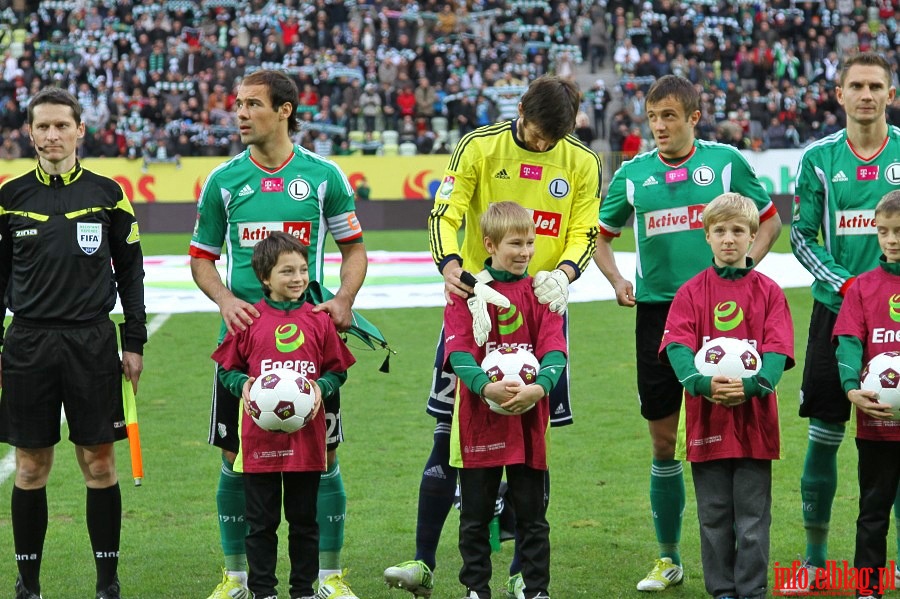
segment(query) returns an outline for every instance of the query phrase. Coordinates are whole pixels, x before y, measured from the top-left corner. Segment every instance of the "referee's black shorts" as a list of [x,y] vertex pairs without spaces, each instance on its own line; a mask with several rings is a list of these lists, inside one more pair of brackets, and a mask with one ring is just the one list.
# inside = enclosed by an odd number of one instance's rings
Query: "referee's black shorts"
[[60,325],[14,317],[5,337],[2,355],[2,394],[0,398],[0,440],[18,448],[44,448],[53,446],[60,441],[61,407],[65,409],[70,441],[78,446],[90,446],[110,443],[126,437],[122,395],[122,367],[118,352],[115,324],[107,318],[88,324]]
[[[225,451],[237,453],[240,446],[240,439],[238,425],[240,415],[243,409],[239,398],[234,396],[220,381],[214,368],[214,381],[208,443]],[[326,424],[326,447],[328,451],[336,449],[343,440],[340,390],[336,390],[331,396],[324,400],[322,406],[325,412]]]
[[683,388],[670,365],[661,362],[658,355],[671,302],[667,303],[637,303],[636,308],[635,341],[637,364],[637,384],[641,413],[646,420],[658,420],[679,412],[683,397]]
[[840,379],[834,345],[832,341],[832,335],[837,315],[824,304],[818,301],[814,301],[811,315],[800,396],[799,416],[807,418],[816,418],[829,423],[844,423],[849,420],[851,412],[851,403],[844,394]]

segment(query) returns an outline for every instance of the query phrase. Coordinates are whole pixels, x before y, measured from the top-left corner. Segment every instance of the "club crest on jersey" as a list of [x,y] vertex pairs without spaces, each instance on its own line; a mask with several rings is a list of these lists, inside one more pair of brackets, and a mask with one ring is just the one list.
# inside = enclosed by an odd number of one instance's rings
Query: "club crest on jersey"
[[715,173],[711,167],[707,166],[701,166],[693,171],[692,178],[695,184],[703,186],[711,185],[715,179]]
[[548,190],[550,195],[557,199],[565,198],[570,193],[570,184],[566,179],[560,178],[555,178],[549,183]]
[[311,191],[311,187],[306,181],[301,178],[293,179],[288,186],[288,193],[291,198],[300,202],[310,196]]
[[895,185],[900,184],[900,163],[894,163],[890,164],[885,171],[885,179],[890,183]]
[[79,246],[86,255],[93,255],[100,247],[102,239],[102,225],[99,223],[82,223],[76,223],[76,233]]

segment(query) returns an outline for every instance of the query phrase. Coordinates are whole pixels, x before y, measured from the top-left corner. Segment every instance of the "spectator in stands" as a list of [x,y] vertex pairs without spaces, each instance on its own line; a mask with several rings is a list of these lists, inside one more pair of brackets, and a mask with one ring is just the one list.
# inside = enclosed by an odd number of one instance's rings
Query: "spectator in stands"
[[581,142],[590,147],[595,137],[594,129],[591,126],[590,119],[587,113],[580,111],[576,115],[575,129],[574,132],[576,136]]
[[[371,132],[375,130],[376,119],[381,112],[382,97],[378,94],[374,83],[367,83],[362,94],[360,95],[359,100],[360,113],[362,114],[364,125],[364,131]],[[385,126],[391,129],[386,122]]]
[[595,73],[598,68],[604,69],[609,41],[606,21],[604,15],[599,15],[593,18],[589,36],[590,44],[590,67],[591,73]]
[[788,141],[786,137],[786,126],[776,117],[772,117],[765,131],[764,138],[764,145],[765,149],[783,149],[788,147]]
[[431,83],[427,77],[420,77],[419,83],[414,92],[415,104],[415,116],[430,119],[435,113],[434,107],[437,99],[437,92],[435,88]]
[[398,92],[396,98],[396,103],[398,115],[399,118],[412,117],[415,115],[416,105],[416,98],[414,93],[410,86],[404,85]]
[[5,160],[11,160],[21,158],[23,153],[21,146],[17,143],[16,138],[18,135],[18,130],[14,130],[12,131],[4,129],[0,134],[3,140],[0,146],[0,159]]
[[633,74],[635,67],[640,59],[640,54],[637,48],[635,48],[630,38],[626,36],[617,48],[614,54],[614,58],[615,70],[620,76]]
[[399,143],[410,142],[415,142],[418,134],[416,124],[411,114],[404,115],[398,127],[399,139]]
[[326,131],[320,131],[316,137],[313,144],[313,151],[323,157],[330,157],[334,152],[334,142]]
[[623,139],[621,151],[625,159],[630,159],[637,155],[640,151],[643,140],[640,127],[635,126],[630,129]]
[[588,94],[592,104],[594,118],[595,136],[604,140],[607,136],[606,123],[606,110],[608,99],[604,79],[597,79]]

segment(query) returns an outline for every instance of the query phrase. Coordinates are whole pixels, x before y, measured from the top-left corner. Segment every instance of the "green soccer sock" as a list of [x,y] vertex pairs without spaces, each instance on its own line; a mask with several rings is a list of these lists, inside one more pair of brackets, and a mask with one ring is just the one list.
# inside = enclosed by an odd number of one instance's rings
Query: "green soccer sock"
[[346,495],[343,484],[338,461],[336,458],[334,463],[321,477],[317,501],[317,520],[319,527],[319,566],[321,570],[339,570],[341,551],[343,545],[344,523],[346,516]]
[[216,498],[218,513],[221,545],[224,555],[225,567],[228,572],[246,572],[247,568],[245,548],[245,539],[246,535],[244,482],[241,474],[233,471],[233,466],[223,455],[222,466]]
[[681,565],[679,546],[683,515],[686,501],[682,462],[673,459],[667,460],[659,460],[654,458],[652,462],[650,482],[650,501],[654,524],[661,557],[671,558],[674,564]]
[[828,423],[811,417],[809,425],[809,439],[801,482],[801,490],[803,518],[807,542],[806,555],[811,565],[821,567],[826,566],[828,533],[833,502],[837,486],[837,453],[844,435],[845,425],[841,423]]

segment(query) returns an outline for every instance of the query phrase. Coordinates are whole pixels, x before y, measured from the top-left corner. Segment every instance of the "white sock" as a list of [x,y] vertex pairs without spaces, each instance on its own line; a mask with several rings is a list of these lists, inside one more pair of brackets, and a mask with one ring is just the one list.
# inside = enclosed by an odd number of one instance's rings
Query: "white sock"
[[318,574],[318,578],[320,583],[324,581],[325,578],[331,575],[336,574],[341,574],[341,570],[331,570],[321,569]]
[[247,586],[248,576],[247,572],[243,571],[226,571],[226,575],[232,578],[236,578],[242,585]]

